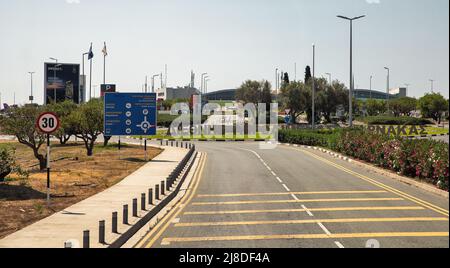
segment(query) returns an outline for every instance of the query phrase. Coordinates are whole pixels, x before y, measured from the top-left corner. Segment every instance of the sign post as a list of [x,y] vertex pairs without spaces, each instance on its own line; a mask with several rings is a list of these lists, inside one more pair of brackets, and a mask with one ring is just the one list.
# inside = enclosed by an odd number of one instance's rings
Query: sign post
[[144,149],[146,152],[146,160],[147,158],[147,136],[152,136],[156,135],[157,115],[157,104],[156,93],[107,93],[105,95],[105,107],[104,130],[105,136],[119,136],[119,151],[121,146],[120,137],[123,136],[140,136],[145,137]]
[[42,133],[47,134],[47,205],[50,205],[50,186],[51,188],[50,179],[50,151],[51,147],[50,140],[50,134],[51,134],[58,130],[60,126],[60,121],[57,115],[53,113],[49,112],[45,112],[40,115],[37,120],[36,125],[36,126]]

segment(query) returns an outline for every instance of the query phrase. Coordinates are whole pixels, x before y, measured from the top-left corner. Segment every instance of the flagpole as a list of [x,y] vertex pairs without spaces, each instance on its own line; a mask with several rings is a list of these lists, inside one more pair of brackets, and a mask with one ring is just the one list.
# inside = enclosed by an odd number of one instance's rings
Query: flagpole
[[[93,56],[92,58],[90,54],[89,58],[90,56],[90,81],[89,96],[90,96],[89,100],[93,99],[92,98],[92,62]],[[90,53],[92,53],[92,42],[91,44]]]
[[103,75],[103,84],[106,84],[106,41],[104,44],[104,50],[105,50],[103,54],[104,56],[104,65],[103,68],[104,66],[103,70],[104,68],[103,72],[104,70]]

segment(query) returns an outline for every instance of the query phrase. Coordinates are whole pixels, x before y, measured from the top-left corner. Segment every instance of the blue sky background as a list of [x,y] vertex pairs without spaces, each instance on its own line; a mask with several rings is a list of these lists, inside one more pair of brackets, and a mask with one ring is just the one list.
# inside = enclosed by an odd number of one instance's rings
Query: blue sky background
[[255,0],[23,0],[0,0],[0,90],[3,102],[12,103],[16,91],[16,103],[25,103],[29,94],[29,71],[35,71],[35,97],[41,104],[43,100],[43,63],[53,56],[66,63],[81,63],[81,54],[89,49],[90,42],[94,42],[94,64],[93,85],[99,85],[102,80],[102,53],[103,41],[107,42],[109,55],[107,59],[107,82],[117,84],[119,90],[124,92],[141,91],[145,76],[163,72],[165,63],[169,66],[168,86],[183,86],[189,84],[191,68],[197,73],[196,85],[200,85],[200,73],[207,72],[211,75],[210,90],[238,87],[246,79],[267,79],[273,82],[276,67],[288,72],[294,78],[294,63],[297,63],[297,78],[303,79],[305,66],[312,63],[311,46],[314,42],[317,47],[317,59],[316,76],[324,76],[329,71],[333,77],[348,84],[349,58],[349,23],[336,18],[338,14],[353,16],[365,14],[369,17],[355,23],[354,32],[354,48],[355,86],[362,88],[369,88],[369,75],[374,75],[374,89],[385,90],[386,78],[385,66],[391,67],[391,86],[395,87],[410,83],[410,96],[421,96],[430,90],[430,79],[435,79],[435,89],[448,98],[449,78],[449,0],[443,0]]

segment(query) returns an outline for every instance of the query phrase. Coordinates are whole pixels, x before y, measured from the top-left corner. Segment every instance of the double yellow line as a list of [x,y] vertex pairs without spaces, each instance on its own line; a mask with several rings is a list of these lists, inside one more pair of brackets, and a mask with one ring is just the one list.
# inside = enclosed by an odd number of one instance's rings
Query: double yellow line
[[172,220],[178,216],[182,212],[186,205],[190,203],[194,196],[200,183],[202,174],[206,163],[207,155],[206,153],[203,153],[201,157],[196,171],[194,175],[191,183],[192,187],[189,187],[185,195],[181,200],[169,214],[160,222],[134,247],[139,248],[151,248],[154,244],[171,224]]
[[315,154],[302,149],[298,149],[287,147],[287,148],[303,152],[321,161],[337,168],[347,173],[355,176],[361,179],[381,188],[387,191],[397,195],[405,199],[413,202],[445,216],[449,217],[449,211],[423,200],[386,185],[368,177],[361,174],[348,169],[342,166],[330,161]]

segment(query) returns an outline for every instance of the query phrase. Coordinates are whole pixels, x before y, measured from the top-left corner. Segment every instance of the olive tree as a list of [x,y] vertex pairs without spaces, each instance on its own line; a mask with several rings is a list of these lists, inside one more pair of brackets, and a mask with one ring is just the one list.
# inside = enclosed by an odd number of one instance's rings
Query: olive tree
[[104,116],[103,101],[97,99],[93,99],[87,103],[83,104],[76,110],[69,115],[66,120],[69,127],[74,129],[76,137],[81,139],[84,142],[87,153],[88,156],[92,156],[95,143],[98,138],[103,132],[103,124]]
[[39,162],[40,170],[45,170],[46,166],[46,155],[40,152],[40,149],[46,140],[46,135],[38,131],[35,126],[38,116],[44,111],[42,107],[31,105],[24,105],[26,106],[9,109],[4,115],[0,117],[0,124],[2,129],[6,134],[15,136],[19,143],[23,144],[33,150],[34,156]]
[[68,124],[67,119],[70,114],[76,110],[78,106],[74,102],[70,101],[67,101],[59,103],[53,103],[47,106],[48,110],[57,114],[61,121],[61,126],[59,130],[53,134],[60,142],[63,145],[67,143],[74,134],[75,130],[71,124]]

